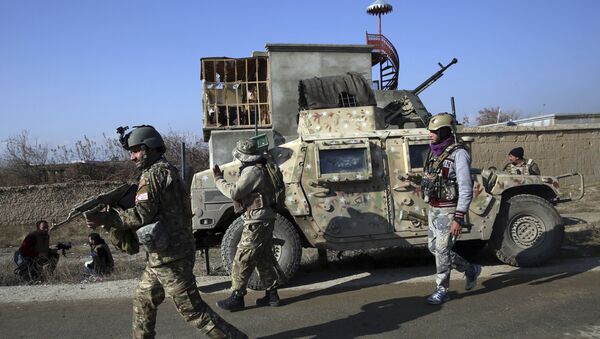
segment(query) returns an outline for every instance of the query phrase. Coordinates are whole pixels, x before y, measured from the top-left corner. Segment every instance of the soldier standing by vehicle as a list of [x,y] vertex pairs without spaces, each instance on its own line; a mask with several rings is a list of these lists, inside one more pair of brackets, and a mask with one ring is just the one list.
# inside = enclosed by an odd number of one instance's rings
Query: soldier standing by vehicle
[[40,220],[36,222],[36,230],[27,235],[22,242],[19,249],[15,255],[15,261],[18,266],[26,270],[26,278],[33,280],[40,279],[45,279],[47,275],[52,275],[57,265],[59,258],[58,250],[49,248],[49,226],[46,220]]
[[243,163],[240,169],[238,182],[234,183],[229,183],[223,178],[223,174],[217,164],[213,170],[216,186],[222,193],[233,200],[237,213],[243,213],[244,227],[234,260],[231,274],[232,284],[232,293],[229,298],[216,302],[220,308],[231,311],[239,310],[245,308],[244,297],[249,279],[256,267],[260,278],[267,287],[264,297],[256,300],[256,304],[260,306],[279,306],[280,300],[277,291],[278,284],[276,266],[276,262],[273,251],[273,231],[276,214],[273,208],[275,204],[275,187],[265,167],[267,159],[258,151],[257,142],[250,140],[239,140],[233,152],[233,156]]
[[209,337],[218,338],[243,335],[213,312],[201,298],[192,272],[195,260],[195,245],[191,227],[191,211],[189,193],[176,168],[163,157],[166,149],[162,136],[151,126],[143,125],[135,127],[130,133],[125,134],[126,127],[118,129],[123,147],[130,152],[130,158],[141,172],[134,207],[126,210],[101,212],[86,215],[88,225],[92,228],[103,224],[105,228],[130,229],[136,230],[140,238],[140,231],[152,231],[156,244],[140,241],[147,249],[147,265],[135,293],[133,304],[133,338],[153,338],[155,334],[155,327],[157,308],[163,301],[166,294],[171,296],[180,314]]
[[429,249],[436,259],[436,291],[426,299],[429,304],[441,304],[449,300],[447,291],[449,287],[450,275],[452,268],[465,273],[466,281],[465,289],[469,290],[473,288],[481,271],[481,265],[471,264],[452,250],[457,238],[461,233],[472,197],[472,183],[470,169],[470,154],[458,140],[456,136],[456,123],[454,117],[447,113],[440,113],[430,119],[428,127],[432,141],[425,165],[422,185],[425,200],[429,202],[430,206],[428,214],[429,229],[428,234],[428,243]]
[[537,164],[531,159],[524,159],[524,150],[522,147],[518,147],[511,150],[508,155],[508,160],[511,161],[504,166],[503,171],[507,172],[511,174],[522,175],[541,175],[541,172]]

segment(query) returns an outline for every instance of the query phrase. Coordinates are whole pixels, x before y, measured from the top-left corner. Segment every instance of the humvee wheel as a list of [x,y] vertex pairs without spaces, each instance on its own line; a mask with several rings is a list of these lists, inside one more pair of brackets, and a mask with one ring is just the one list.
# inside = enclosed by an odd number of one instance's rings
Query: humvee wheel
[[512,197],[502,205],[490,242],[490,246],[495,253],[498,259],[505,263],[515,266],[533,266],[542,264],[553,256],[561,246],[564,234],[564,228],[561,217],[554,207],[546,200],[537,196],[526,194]]
[[[300,238],[298,233],[290,221],[278,214],[275,221],[273,236],[273,249],[279,268],[279,286],[284,285],[292,278],[299,268],[302,248]],[[243,230],[243,221],[240,216],[229,226],[224,235],[221,245],[221,257],[226,270],[230,275],[233,261]],[[248,283],[248,288],[255,290],[263,290],[267,288],[260,280],[255,269]]]

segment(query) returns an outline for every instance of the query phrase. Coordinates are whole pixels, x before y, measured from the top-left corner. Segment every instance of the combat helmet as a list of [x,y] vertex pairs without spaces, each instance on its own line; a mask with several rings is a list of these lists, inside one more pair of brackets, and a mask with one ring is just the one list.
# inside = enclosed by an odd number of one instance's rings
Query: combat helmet
[[129,151],[131,147],[140,145],[144,145],[148,148],[165,150],[165,144],[163,139],[159,132],[151,125],[141,125],[139,126],[134,126],[132,131],[126,134],[124,133],[129,127],[121,127],[117,128],[117,132],[121,134],[120,141],[124,149]]
[[455,130],[456,122],[454,116],[448,113],[439,113],[430,118],[428,126],[428,131],[436,131],[444,127],[449,127],[453,131]]
[[259,160],[263,158],[262,153],[258,150],[258,146],[255,140],[247,139],[238,141],[235,148],[232,153],[235,158],[242,162],[254,162]]

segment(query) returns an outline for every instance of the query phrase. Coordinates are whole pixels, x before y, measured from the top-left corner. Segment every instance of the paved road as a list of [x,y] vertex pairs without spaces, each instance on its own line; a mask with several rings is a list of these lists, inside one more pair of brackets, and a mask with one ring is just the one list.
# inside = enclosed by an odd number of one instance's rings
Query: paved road
[[[464,281],[456,274],[451,286],[452,300],[442,306],[425,305],[424,300],[433,287],[429,267],[409,268],[397,270],[375,270],[360,273],[348,271],[316,272],[298,281],[295,286],[281,291],[285,304],[278,308],[262,308],[250,307],[244,311],[221,314],[253,338],[423,338],[600,338],[600,257],[563,261],[536,269],[516,269],[505,266],[486,267],[478,287],[470,292],[463,291]],[[107,294],[106,299],[63,301],[49,301],[30,303],[2,303],[0,309],[0,338],[129,338],[131,317],[131,300],[123,298],[110,299]],[[157,329],[159,338],[187,338],[198,337],[197,333],[180,318],[171,302],[166,302],[159,310]],[[216,281],[202,285],[203,298],[211,305],[224,296],[228,283]],[[260,293],[251,293],[245,300],[250,304]]]

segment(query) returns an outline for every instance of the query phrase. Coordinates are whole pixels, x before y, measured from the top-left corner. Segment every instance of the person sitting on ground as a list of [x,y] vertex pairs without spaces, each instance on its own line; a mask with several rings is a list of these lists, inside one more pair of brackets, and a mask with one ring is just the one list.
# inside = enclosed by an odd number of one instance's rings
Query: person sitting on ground
[[85,269],[88,274],[101,277],[112,273],[114,268],[114,261],[109,247],[101,236],[97,233],[94,232],[89,234],[88,240],[89,241],[91,260],[85,263]]
[[43,220],[39,220],[36,224],[36,230],[28,234],[24,239],[15,255],[15,263],[20,267],[25,267],[30,279],[43,278],[52,274],[57,265],[59,258],[58,250],[49,248],[49,227],[47,221]]
[[504,166],[503,171],[507,172],[511,174],[522,175],[541,175],[540,169],[536,163],[531,159],[524,159],[524,150],[522,147],[518,147],[511,150],[508,155],[508,160],[511,161]]

